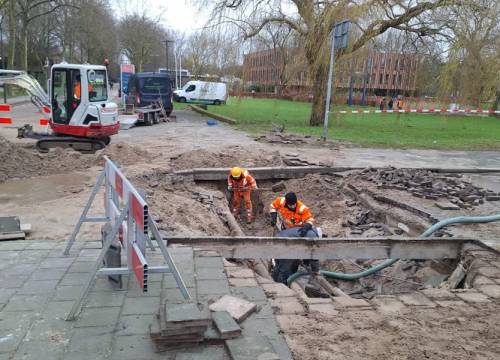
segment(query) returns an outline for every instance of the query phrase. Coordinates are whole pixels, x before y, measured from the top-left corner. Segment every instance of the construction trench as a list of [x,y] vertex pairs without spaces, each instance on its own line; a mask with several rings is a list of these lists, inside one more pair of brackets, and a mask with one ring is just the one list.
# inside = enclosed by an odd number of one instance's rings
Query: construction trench
[[[183,249],[187,245],[206,253],[217,250],[225,256],[224,264],[230,285],[236,288],[257,285],[264,289],[294,359],[399,358],[417,359],[428,358],[469,359],[477,354],[484,359],[494,359],[498,353],[499,327],[496,307],[499,297],[500,262],[496,251],[474,240],[496,240],[500,227],[498,223],[446,226],[424,241],[417,238],[434,224],[457,213],[477,216],[498,213],[498,193],[471,184],[470,177],[481,171],[475,169],[472,174],[457,171],[447,172],[416,169],[372,168],[353,169],[326,167],[301,161],[296,155],[284,156],[277,152],[248,152],[242,148],[228,154],[221,151],[194,150],[170,155],[167,160],[137,147],[116,143],[100,154],[90,155],[56,152],[33,157],[28,151],[14,160],[19,164],[51,163],[54,156],[63,157],[62,165],[55,169],[27,165],[27,176],[6,169],[3,180],[26,177],[26,181],[50,173],[62,173],[77,168],[86,184],[74,184],[64,191],[81,208],[93,178],[84,178],[83,173],[96,174],[95,167],[106,153],[121,165],[133,184],[145,191],[148,204],[159,227],[173,249]],[[264,248],[268,256],[289,251],[316,253],[321,260],[321,269],[328,272],[351,274],[361,272],[385,261],[383,254],[412,254],[419,259],[402,260],[371,275],[352,281],[321,277],[311,283],[305,276],[291,284],[292,293],[275,285],[263,271],[266,267],[260,258],[245,260],[232,258],[231,254],[257,253]],[[304,242],[293,249],[272,243],[273,232],[268,215],[269,203],[287,191],[295,191],[301,200],[311,208],[318,224],[329,239],[347,239],[343,247],[317,244],[318,250]],[[241,163],[252,170],[261,189],[252,194],[255,218],[252,224],[238,221],[231,215],[228,204],[225,178],[229,167]],[[458,350],[439,343],[464,343]],[[236,236],[244,240],[227,245]],[[23,150],[7,144],[9,151]],[[260,274],[248,276],[248,268]],[[345,254],[345,258],[335,258],[334,253]],[[0,185],[8,188],[12,184],[8,181]],[[233,275],[243,271],[246,276]]]

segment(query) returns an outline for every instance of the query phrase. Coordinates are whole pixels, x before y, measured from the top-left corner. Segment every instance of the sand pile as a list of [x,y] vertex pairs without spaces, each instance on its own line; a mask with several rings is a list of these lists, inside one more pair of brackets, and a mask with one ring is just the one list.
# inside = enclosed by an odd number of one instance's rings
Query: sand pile
[[24,178],[36,176],[49,175],[86,169],[95,166],[102,166],[103,162],[103,156],[106,155],[111,159],[121,165],[129,165],[141,162],[149,162],[153,157],[151,154],[137,146],[133,146],[125,144],[112,144],[103,150],[93,154],[84,154],[68,149],[59,148],[53,149],[47,153],[40,153],[34,148],[25,148],[18,144],[12,143],[0,136],[0,182],[15,178]]

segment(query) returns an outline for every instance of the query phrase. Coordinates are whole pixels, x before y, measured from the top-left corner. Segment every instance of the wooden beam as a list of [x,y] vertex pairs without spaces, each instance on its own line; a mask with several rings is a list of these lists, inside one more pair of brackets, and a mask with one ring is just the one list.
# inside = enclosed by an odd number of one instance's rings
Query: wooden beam
[[[301,178],[308,174],[332,174],[363,169],[366,167],[335,167],[313,166],[298,166],[294,167],[257,167],[248,169],[257,180],[282,179]],[[183,170],[175,172],[176,175],[183,176],[192,176],[195,181],[212,181],[225,180],[228,174],[229,168],[195,168],[193,169]],[[422,169],[442,173],[499,173],[500,169],[496,168],[408,168],[402,168],[400,169],[413,170]],[[374,168],[377,169],[385,169],[383,168]]]
[[388,237],[366,238],[324,238],[320,239],[302,238],[256,237],[242,237],[193,236],[189,237],[168,237],[168,246],[175,244],[187,245],[192,247],[218,251],[221,255],[228,258],[251,259],[270,259],[274,258],[299,259],[335,260],[348,259],[385,259],[390,258],[413,259],[454,259],[459,257],[463,244],[472,242],[486,248],[490,249],[480,241],[472,238],[400,238]]

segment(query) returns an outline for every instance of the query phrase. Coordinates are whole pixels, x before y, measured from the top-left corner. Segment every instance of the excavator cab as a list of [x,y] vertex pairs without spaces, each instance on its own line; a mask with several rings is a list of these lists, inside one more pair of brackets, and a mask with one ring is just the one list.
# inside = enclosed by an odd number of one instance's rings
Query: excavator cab
[[108,82],[106,66],[71,64],[62,63],[53,66],[51,70],[51,79],[49,85],[49,94],[52,113],[51,128],[55,133],[96,139],[107,141],[111,135],[117,134],[119,127],[118,120],[118,108],[115,103],[108,101]]
[[46,114],[50,114],[49,124],[52,131],[52,134],[34,132],[31,124],[18,129],[18,137],[38,139],[37,148],[41,151],[46,151],[54,147],[65,147],[84,152],[92,152],[104,148],[110,141],[110,136],[117,134],[119,130],[118,113],[118,106],[113,102],[109,101],[108,80],[106,67],[98,65],[61,63],[51,66],[51,76],[48,82],[48,95],[34,78],[22,71],[0,70],[0,85],[6,84],[15,85],[23,88],[30,94],[33,104]]

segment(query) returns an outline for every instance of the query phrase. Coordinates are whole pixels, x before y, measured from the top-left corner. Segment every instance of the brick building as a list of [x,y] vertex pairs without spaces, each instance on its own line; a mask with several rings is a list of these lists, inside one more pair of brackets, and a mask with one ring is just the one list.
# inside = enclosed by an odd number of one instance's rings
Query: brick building
[[[359,90],[365,89],[369,93],[377,95],[408,95],[416,89],[417,78],[422,56],[415,54],[407,54],[376,52],[371,52],[364,56],[356,56],[351,59],[344,59],[337,64],[335,74],[335,83],[337,88]],[[280,83],[278,77],[283,67],[279,51],[265,50],[247,54],[244,59],[243,70],[244,83],[258,85],[272,92],[275,85]],[[308,80],[305,66],[295,66],[291,60],[286,66],[287,70],[294,74],[289,74],[290,79],[287,85],[287,92],[309,92],[311,85]]]

